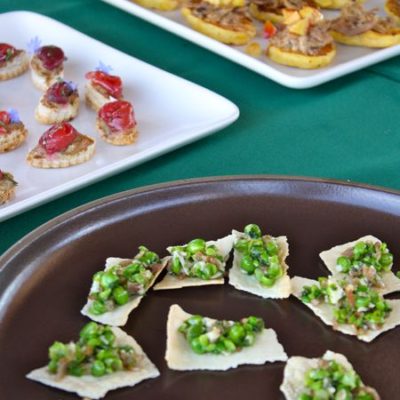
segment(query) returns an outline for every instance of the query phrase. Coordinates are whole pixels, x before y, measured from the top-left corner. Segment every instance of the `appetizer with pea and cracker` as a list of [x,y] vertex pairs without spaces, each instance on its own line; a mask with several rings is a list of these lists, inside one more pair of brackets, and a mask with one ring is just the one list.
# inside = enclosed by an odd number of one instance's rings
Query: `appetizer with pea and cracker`
[[225,265],[233,246],[233,239],[232,234],[215,241],[206,241],[200,238],[195,239],[184,245],[171,246],[166,249],[171,255],[168,262],[166,275],[161,282],[154,286],[154,290],[177,289],[191,286],[220,285],[224,284]]
[[278,341],[277,336],[274,329],[264,329],[264,321],[260,318],[252,316],[236,321],[217,320],[202,316],[189,314],[176,304],[170,307],[167,324],[167,345],[165,358],[170,369],[177,370],[227,370],[245,364],[252,364],[261,365],[267,362],[284,361],[288,359],[283,347]]
[[321,358],[308,358],[297,356],[289,358],[284,370],[284,380],[280,387],[285,396],[286,400],[379,400],[380,398],[376,390],[364,384],[359,376],[345,356],[328,350]]
[[368,235],[351,242],[336,246],[320,253],[320,257],[332,275],[341,278],[347,277],[360,279],[365,285],[370,286],[383,294],[393,293],[400,290],[400,279],[392,272],[393,260],[393,255],[388,248],[387,244],[372,235]]
[[400,300],[385,300],[380,293],[358,278],[338,280],[333,277],[321,277],[317,280],[309,279],[295,276],[292,280],[292,294],[300,300],[316,314],[324,323],[345,334],[352,335],[365,342],[370,342],[382,333],[400,325]]
[[119,388],[136,385],[143,380],[159,376],[159,371],[146,355],[135,339],[118,328],[113,328],[90,322],[81,329],[78,342],[63,343],[56,340],[49,348],[49,362],[47,366],[31,371],[26,377],[52,387],[75,393],[84,398],[93,399],[99,399],[105,396],[108,391]]
[[94,276],[87,302],[80,312],[93,320],[101,323],[113,326],[122,326],[126,324],[129,315],[132,310],[138,307],[145,294],[154,283],[158,276],[166,266],[168,258],[161,259],[157,254],[149,250],[144,246],[140,246],[138,254],[132,259],[126,259],[110,257],[106,261],[106,265],[104,271],[97,272]]
[[288,267],[285,261],[289,253],[287,238],[284,236],[275,237],[268,235],[263,235],[259,226],[255,224],[250,224],[244,227],[244,232],[233,231],[234,243],[234,254],[233,265],[229,272],[229,284],[240,290],[245,291],[264,298],[286,298],[290,296],[291,290],[290,278],[287,273]]

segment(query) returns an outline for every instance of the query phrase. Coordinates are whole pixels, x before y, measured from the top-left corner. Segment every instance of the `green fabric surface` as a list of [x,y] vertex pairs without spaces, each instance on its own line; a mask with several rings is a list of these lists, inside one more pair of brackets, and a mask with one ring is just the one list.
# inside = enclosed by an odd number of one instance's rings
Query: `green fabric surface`
[[107,44],[156,66],[206,87],[228,98],[238,105],[242,114],[237,122],[216,134],[32,210],[0,223],[0,254],[24,235],[54,217],[75,207],[96,199],[125,190],[151,184],[186,178],[221,175],[254,174],[298,175],[348,180],[400,189],[400,143],[398,110],[400,102],[400,57],[396,58],[313,89],[297,91],[283,87],[221,57],[98,0],[17,0],[0,0],[0,12],[22,9],[45,14]]

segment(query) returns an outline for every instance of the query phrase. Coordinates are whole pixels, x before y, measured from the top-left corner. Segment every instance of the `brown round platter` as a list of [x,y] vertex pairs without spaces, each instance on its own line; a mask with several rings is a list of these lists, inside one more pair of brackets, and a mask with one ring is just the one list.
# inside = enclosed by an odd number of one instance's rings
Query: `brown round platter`
[[[41,399],[74,399],[75,395],[41,385],[25,378],[26,373],[47,363],[47,348],[55,339],[66,342],[75,338],[87,319],[79,313],[85,301],[94,272],[103,269],[105,257],[132,257],[141,243],[164,256],[168,245],[184,243],[196,237],[214,239],[230,233],[231,229],[241,230],[247,223],[258,223],[267,234],[288,236],[290,251],[288,260],[289,274],[313,278],[328,274],[317,254],[333,246],[371,233],[387,243],[395,258],[394,271],[398,271],[400,256],[400,194],[389,190],[340,182],[303,178],[257,176],[228,178],[209,178],[158,185],[130,191],[102,199],[69,212],[47,223],[22,239],[0,258],[0,398],[12,400]],[[161,372],[161,377],[140,383],[134,388],[119,389],[108,394],[107,399],[205,399],[284,399],[279,390],[284,366],[281,362],[256,366],[244,366],[225,372],[177,372],[168,369],[164,360],[166,337],[166,318],[170,304],[178,303],[187,311],[221,319],[237,319],[250,315],[261,316],[268,327],[274,328],[288,355],[321,356],[327,349],[345,354],[353,364],[365,383],[377,389],[383,400],[397,399],[399,395],[398,363],[400,359],[400,328],[387,332],[369,344],[333,331],[294,298],[283,300],[267,300],[236,290],[227,284],[221,286],[200,287],[155,292],[150,291],[137,310],[132,313],[124,330],[135,337]]]

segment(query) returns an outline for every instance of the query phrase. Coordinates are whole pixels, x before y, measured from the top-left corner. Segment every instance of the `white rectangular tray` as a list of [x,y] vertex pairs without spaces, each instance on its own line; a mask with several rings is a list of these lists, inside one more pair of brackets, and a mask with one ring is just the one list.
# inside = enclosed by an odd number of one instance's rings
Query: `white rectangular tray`
[[[65,63],[65,79],[77,82],[81,100],[80,115],[71,123],[81,132],[96,138],[96,153],[93,159],[86,163],[68,168],[50,170],[31,168],[25,160],[27,152],[36,145],[40,136],[49,126],[38,124],[34,118],[34,111],[41,94],[32,84],[29,72],[12,80],[0,82],[0,110],[11,108],[17,109],[23,122],[29,131],[28,139],[19,149],[0,155],[0,169],[13,173],[18,184],[16,196],[12,201],[0,206],[0,221],[64,194],[124,170],[210,134],[230,124],[238,118],[239,110],[232,102],[202,87],[154,67],[108,46],[50,18],[30,12],[11,12],[0,15],[0,36],[2,42],[7,42],[19,48],[25,48],[30,39],[38,35],[43,44],[53,44],[62,47],[68,59]],[[95,68],[100,60],[107,65],[111,65],[114,73],[122,77],[124,85],[124,97],[133,103],[139,130],[139,136],[136,144],[128,146],[113,146],[105,143],[98,136],[95,130],[96,114],[83,103],[83,91],[86,72]]]
[[[303,70],[279,65],[268,59],[264,54],[259,58],[252,57],[245,52],[245,46],[230,46],[223,44],[192,29],[185,23],[179,11],[163,12],[153,11],[142,7],[129,0],[101,0],[145,20],[212,51],[287,87],[298,89],[310,88],[393,57],[400,54],[400,45],[384,49],[371,49],[358,47],[337,45],[337,54],[333,62],[327,67],[315,70]],[[382,10],[383,0],[369,0],[364,4],[369,8],[377,7]],[[256,41],[260,43],[264,51],[267,43],[265,39],[260,38],[261,23],[256,23],[258,33]],[[326,18],[332,18],[339,13],[335,11],[324,11]]]

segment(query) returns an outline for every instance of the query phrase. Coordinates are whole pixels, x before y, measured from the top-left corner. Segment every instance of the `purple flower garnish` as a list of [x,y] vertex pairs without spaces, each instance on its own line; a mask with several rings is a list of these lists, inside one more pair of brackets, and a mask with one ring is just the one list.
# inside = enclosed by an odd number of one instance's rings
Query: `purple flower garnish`
[[17,123],[21,122],[19,115],[16,109],[10,108],[8,111],[10,118],[11,123]]
[[96,71],[100,71],[106,73],[106,74],[110,74],[110,73],[113,69],[110,65],[106,65],[101,61],[99,61],[99,63],[97,67],[95,69]]
[[41,45],[41,41],[38,36],[36,36],[30,40],[27,44],[27,47],[28,53],[32,55],[35,54],[40,47]]
[[66,81],[66,83],[72,91],[76,91],[78,87],[78,86],[75,82],[71,81]]

